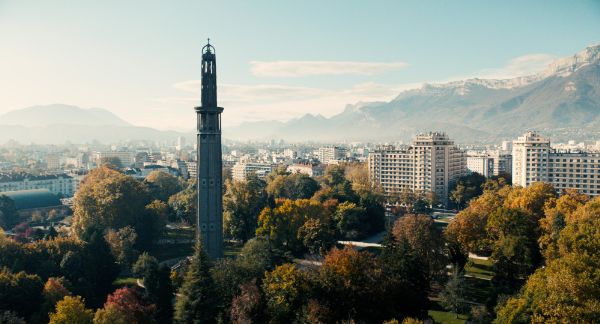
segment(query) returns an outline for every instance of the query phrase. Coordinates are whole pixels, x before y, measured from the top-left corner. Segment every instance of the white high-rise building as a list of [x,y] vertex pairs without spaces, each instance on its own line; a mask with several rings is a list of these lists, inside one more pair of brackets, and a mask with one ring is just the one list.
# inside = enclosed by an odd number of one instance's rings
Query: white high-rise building
[[447,204],[449,187],[459,177],[467,174],[465,153],[456,147],[446,134],[437,132],[417,135],[411,146],[404,148],[397,148],[390,146],[381,147],[369,153],[368,162],[369,174],[372,181],[381,186],[387,195],[399,194],[404,189],[425,193],[433,192],[441,203]]
[[560,192],[565,189],[575,189],[582,193],[592,196],[600,196],[600,152],[592,152],[552,149],[549,140],[534,132],[528,132],[513,142],[513,184],[525,187],[534,182],[541,181],[550,183]]
[[328,147],[323,147],[319,148],[318,153],[318,158],[321,163],[326,164],[327,164],[334,160],[338,160],[342,159],[346,157],[346,149],[342,147],[332,146],[326,146]]
[[493,176],[497,176],[501,174],[510,174],[512,171],[512,156],[509,154],[504,154],[499,151],[490,152],[471,154],[467,154],[466,162],[468,171],[478,173],[488,178]]
[[513,158],[512,169],[512,181],[514,185],[519,185],[525,188],[532,183],[541,181],[548,182],[548,164],[550,149],[550,141],[539,134],[535,132],[530,131],[513,141],[512,154]]

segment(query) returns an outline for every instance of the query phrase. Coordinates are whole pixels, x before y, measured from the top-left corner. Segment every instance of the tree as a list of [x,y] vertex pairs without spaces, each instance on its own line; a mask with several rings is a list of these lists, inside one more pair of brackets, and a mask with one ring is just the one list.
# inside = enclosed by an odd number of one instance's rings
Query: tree
[[110,295],[108,297],[104,305],[105,312],[97,313],[94,319],[96,321],[106,323],[108,318],[113,317],[115,313],[120,313],[120,318],[125,318],[127,323],[154,323],[154,315],[157,307],[153,304],[150,304],[143,300],[141,293],[135,288],[125,287],[116,290]]
[[267,310],[272,322],[279,323],[290,322],[294,320],[297,311],[304,302],[304,298],[308,289],[308,284],[303,273],[292,264],[287,263],[277,267],[273,271],[266,273],[263,283],[263,289],[267,306]]
[[334,216],[334,220],[336,221],[336,226],[341,236],[351,240],[355,240],[366,236],[370,231],[369,225],[367,221],[368,216],[365,208],[357,206],[355,203],[349,202],[343,202],[337,206],[337,209]]
[[137,238],[137,234],[131,226],[127,226],[116,231],[112,229],[108,229],[105,235],[105,239],[109,245],[112,253],[118,263],[125,269],[129,269],[139,254],[139,252],[134,248]]
[[450,192],[450,199],[456,203],[459,208],[463,208],[468,201],[479,196],[483,193],[483,185],[486,181],[486,178],[482,175],[478,173],[472,173],[472,174],[460,177],[456,181],[451,187]]
[[335,236],[335,231],[327,224],[318,219],[308,219],[298,231],[298,237],[301,238],[303,244],[311,254],[319,254],[324,255],[336,243]]
[[91,309],[86,309],[82,298],[78,296],[65,296],[62,300],[57,303],[55,312],[50,314],[50,324],[91,324],[93,319],[93,313]]
[[138,276],[143,277],[144,289],[144,298],[156,306],[156,319],[158,323],[172,323],[173,308],[172,303],[174,289],[170,277],[170,268],[165,265],[159,265],[158,261],[147,253],[143,253],[138,259],[133,268],[133,272]]
[[18,221],[18,213],[14,201],[9,197],[0,193],[0,227],[7,230],[12,228]]
[[11,311],[0,311],[0,323],[7,324],[26,324],[26,321],[21,317],[20,317],[15,313]]
[[39,276],[25,273],[25,272],[12,273],[6,268],[0,268],[0,309],[14,311],[17,315],[28,318],[35,313],[42,301],[42,295],[43,283]]
[[525,188],[516,188],[512,190],[506,198],[504,203],[504,207],[513,209],[520,208],[532,216],[536,221],[544,217],[544,207],[547,202],[557,198],[557,194],[555,188],[550,184],[542,182],[536,182]]
[[385,239],[383,245],[383,249],[380,257],[383,282],[381,282],[383,301],[382,299],[380,308],[384,317],[389,318],[399,318],[407,316],[421,317],[425,316],[429,305],[428,293],[430,285],[427,263],[412,249],[406,240],[399,242],[389,235]]
[[255,279],[240,286],[240,293],[234,297],[231,303],[230,314],[231,322],[235,324],[256,323],[264,322],[261,309],[261,294]]
[[122,163],[121,159],[117,157],[102,157],[99,162],[98,165],[100,167],[106,167],[115,170],[125,167]]
[[357,251],[349,246],[341,250],[334,248],[326,256],[318,273],[317,295],[321,304],[330,311],[329,317],[326,322],[336,322],[352,318],[357,321],[382,322],[385,316],[382,310],[383,300],[382,287],[384,280],[379,262],[371,253],[363,251]]
[[65,287],[66,281],[63,277],[59,278],[50,277],[46,282],[44,286],[42,294],[43,298],[43,301],[41,305],[40,310],[36,316],[36,318],[32,320],[32,322],[47,323],[49,319],[47,314],[54,312],[56,304],[66,296],[70,296],[71,292]]
[[531,273],[537,266],[541,260],[539,250],[537,243],[537,222],[524,211],[520,209],[509,209],[502,207],[491,214],[488,220],[487,230],[488,234],[494,242],[492,257],[495,262],[494,266],[495,272],[494,282],[510,289],[514,287],[518,281]]
[[392,235],[397,242],[401,242],[406,241],[411,248],[420,258],[426,262],[428,276],[431,278],[440,275],[446,264],[446,259],[444,253],[444,244],[442,234],[436,226],[432,218],[426,215],[405,215],[396,221],[392,229]]
[[216,310],[217,299],[215,295],[215,285],[210,273],[210,262],[206,253],[200,243],[197,243],[194,254],[190,263],[182,286],[178,291],[178,295],[176,299],[174,319],[175,323],[216,323]]
[[182,187],[179,179],[172,175],[166,172],[156,170],[149,173],[147,177],[143,180],[148,184],[153,199],[157,199],[164,202],[167,202],[171,196],[181,191]]
[[284,200],[279,202],[274,208],[265,207],[259,216],[259,225],[256,232],[258,236],[267,238],[272,247],[281,251],[288,251],[296,255],[302,253],[306,248],[298,234],[299,231],[306,221],[313,218],[325,221],[327,216],[323,205],[317,201],[311,200]]
[[190,180],[188,186],[183,190],[171,196],[168,201],[170,208],[173,210],[175,218],[180,221],[183,221],[189,224],[194,224],[195,220],[197,205],[197,192],[196,185],[195,181]]
[[88,227],[95,226],[103,230],[107,228],[118,229],[128,226],[132,226],[138,235],[139,241],[146,244],[158,233],[149,233],[147,228],[154,226],[156,214],[148,211],[146,207],[150,202],[150,195],[146,186],[132,177],[120,173],[105,166],[91,171],[81,184],[74,199],[74,205],[73,228],[77,235],[81,237]]
[[442,306],[448,310],[454,312],[457,319],[459,313],[465,309],[466,304],[464,299],[465,285],[463,274],[457,267],[454,267],[451,276],[444,287],[444,288],[440,294],[441,302]]
[[226,235],[234,239],[239,240],[244,243],[255,235],[258,219],[260,212],[267,204],[267,194],[265,190],[266,183],[255,175],[250,175],[246,181],[228,181],[226,184],[226,192],[223,199],[224,219],[224,231]]
[[276,176],[271,180],[266,188],[267,193],[274,198],[283,198],[295,200],[296,199],[309,199],[319,190],[320,186],[318,182],[306,174],[300,173],[289,174],[281,174]]

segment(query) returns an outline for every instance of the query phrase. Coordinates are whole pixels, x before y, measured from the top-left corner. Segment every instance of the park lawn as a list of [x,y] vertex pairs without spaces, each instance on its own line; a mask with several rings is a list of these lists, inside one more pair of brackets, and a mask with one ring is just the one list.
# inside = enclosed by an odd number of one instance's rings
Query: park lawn
[[445,323],[454,324],[460,324],[465,323],[469,316],[465,314],[459,314],[457,319],[456,313],[447,311],[442,308],[437,301],[431,301],[431,307],[428,311],[428,315],[433,319],[434,323],[438,323],[447,324]]
[[113,286],[118,287],[126,286],[137,285],[137,278],[131,277],[119,277],[113,282]]
[[194,239],[195,237],[195,231],[194,227],[189,226],[191,227],[179,228],[167,228],[164,233],[163,232],[162,238],[167,239],[173,239],[177,240],[188,239]]
[[465,267],[466,274],[476,278],[490,280],[494,276],[493,267],[493,263],[490,259],[486,260],[477,259],[469,258],[471,265],[467,264]]
[[163,244],[155,245],[150,252],[151,255],[158,259],[159,263],[160,262],[176,258],[180,258],[190,256],[193,254],[193,243],[180,243],[178,244]]

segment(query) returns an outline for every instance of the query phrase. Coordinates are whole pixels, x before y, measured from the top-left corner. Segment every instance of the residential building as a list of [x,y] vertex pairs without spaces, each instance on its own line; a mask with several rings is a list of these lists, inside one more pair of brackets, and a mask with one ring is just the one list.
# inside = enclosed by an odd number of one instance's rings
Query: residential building
[[600,196],[600,152],[591,152],[576,150],[559,150],[551,148],[549,140],[534,132],[528,132],[513,142],[513,184],[525,187],[535,182],[541,181],[550,183],[560,192],[565,189],[575,189],[582,193],[592,196]]
[[346,157],[346,149],[342,147],[334,146],[328,146],[326,147],[320,147],[318,151],[318,158],[321,163],[326,164],[330,163],[333,160],[340,160]]
[[34,175],[27,173],[20,173],[8,173],[0,174],[0,192],[18,191],[40,189],[46,189],[54,194],[68,197],[73,196],[78,186],[80,180],[66,174],[50,174]]
[[369,175],[372,182],[380,186],[388,196],[398,194],[405,189],[424,193],[433,192],[442,204],[447,204],[449,187],[459,177],[467,173],[465,153],[456,147],[446,134],[437,132],[417,135],[411,146],[403,147],[383,146],[369,153],[368,161]]
[[118,158],[121,164],[120,167],[124,167],[123,168],[132,166],[134,164],[135,160],[136,153],[131,151],[103,151],[99,152],[95,152],[95,156],[96,164],[99,165],[101,164],[101,160],[107,158]]
[[301,173],[306,174],[312,177],[321,176],[324,174],[325,167],[321,164],[305,163],[297,163],[288,166],[287,171],[291,173]]
[[509,154],[505,154],[499,151],[492,151],[494,152],[474,153],[469,153],[466,158],[467,168],[470,173],[476,172],[488,178],[493,176],[497,176],[501,174],[510,174],[512,171],[512,156]]
[[235,164],[232,169],[232,178],[237,181],[245,181],[248,175],[252,173],[256,174],[258,177],[263,178],[273,171],[274,165],[269,163],[249,162],[244,161],[240,161]]

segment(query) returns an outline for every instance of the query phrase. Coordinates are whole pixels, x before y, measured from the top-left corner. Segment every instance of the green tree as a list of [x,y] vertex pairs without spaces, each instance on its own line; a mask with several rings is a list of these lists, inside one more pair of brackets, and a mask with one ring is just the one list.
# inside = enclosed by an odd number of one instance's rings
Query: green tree
[[223,199],[224,219],[224,233],[231,238],[245,242],[255,235],[259,215],[261,211],[267,204],[266,182],[255,175],[250,175],[246,181],[228,181],[226,184],[226,192]]
[[0,268],[0,309],[5,310],[10,310],[15,312],[20,316],[27,318],[31,317],[37,310],[42,301],[42,295],[43,283],[39,276],[25,273],[25,272],[12,273],[7,268]]
[[271,180],[266,188],[267,193],[274,198],[299,199],[309,199],[319,190],[320,186],[318,182],[306,174],[298,173],[292,174],[284,174],[278,175]]
[[465,291],[465,282],[463,273],[455,266],[449,279],[446,283],[443,290],[440,294],[441,303],[443,307],[450,311],[454,312],[457,319],[459,313],[465,310],[466,305],[464,297]]
[[144,252],[138,259],[133,268],[133,272],[138,276],[143,277],[144,289],[144,298],[156,306],[156,319],[158,323],[172,323],[173,309],[172,302],[174,289],[170,277],[170,268],[165,265],[159,265],[158,260]]
[[298,231],[298,237],[301,238],[303,244],[311,254],[319,254],[324,255],[330,248],[334,246],[336,242],[335,237],[335,231],[331,229],[330,225],[318,219],[308,219]]
[[450,193],[450,199],[456,203],[459,208],[464,208],[467,202],[479,196],[483,193],[483,185],[486,181],[486,178],[482,175],[478,173],[472,173],[472,174],[460,177],[456,181],[451,188]]
[[13,227],[18,221],[18,215],[16,207],[14,201],[9,197],[5,195],[0,194],[0,228],[9,229]]
[[195,220],[197,205],[197,194],[196,185],[195,181],[190,181],[187,187],[183,190],[171,196],[168,201],[170,207],[173,211],[173,216],[175,216],[175,220],[183,221],[189,224],[194,224]]
[[65,296],[63,300],[59,301],[56,306],[56,311],[50,315],[50,324],[91,324],[93,319],[93,314],[92,310],[86,308],[81,297],[77,296],[74,297],[70,296]]
[[182,186],[178,178],[166,172],[156,170],[151,172],[144,180],[148,185],[151,194],[153,198],[160,200],[164,202],[168,202],[169,198],[182,190]]
[[367,212],[365,208],[357,206],[355,203],[349,202],[343,202],[337,206],[337,209],[334,216],[334,220],[336,221],[336,226],[341,236],[345,238],[353,240],[365,237],[370,231]]
[[178,295],[176,299],[174,319],[175,323],[215,323],[217,315],[216,313],[218,300],[215,294],[215,285],[210,273],[210,262],[206,253],[200,243],[197,243],[194,254],[190,263],[182,286],[178,291]]

